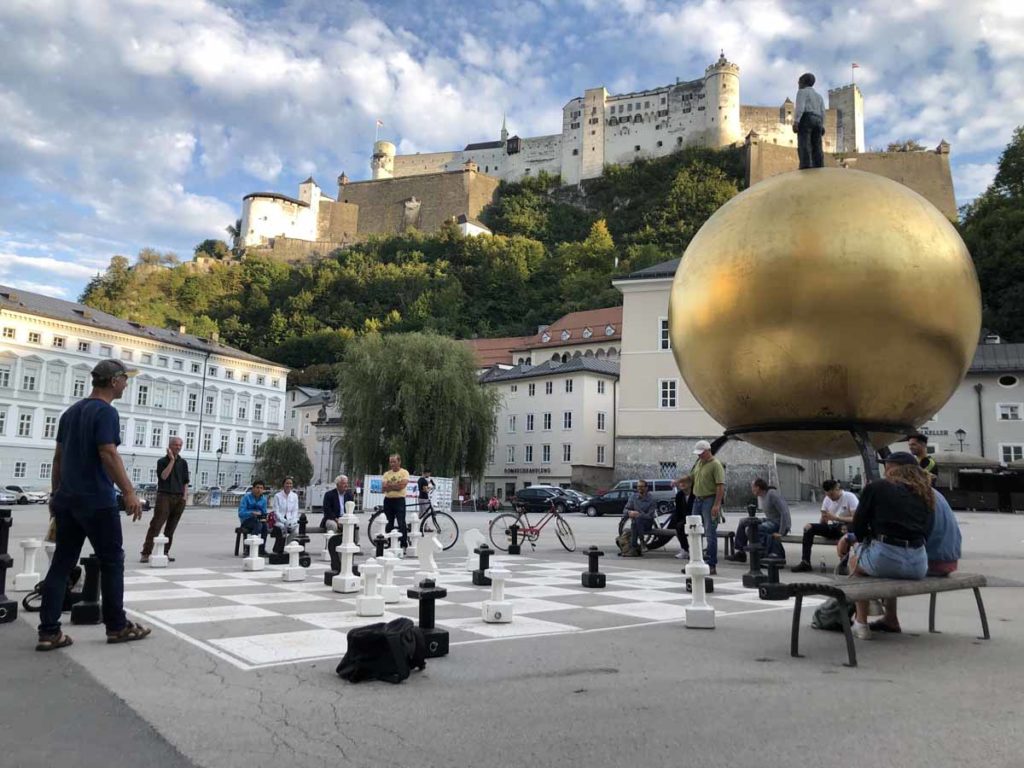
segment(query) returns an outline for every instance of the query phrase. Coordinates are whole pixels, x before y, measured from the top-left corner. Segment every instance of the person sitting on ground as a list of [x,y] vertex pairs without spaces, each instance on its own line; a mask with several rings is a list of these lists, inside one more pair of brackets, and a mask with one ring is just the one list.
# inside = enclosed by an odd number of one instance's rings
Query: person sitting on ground
[[[916,580],[926,577],[929,559],[924,545],[933,525],[935,498],[928,475],[919,466],[916,458],[908,452],[895,452],[884,458],[885,477],[868,485],[864,490],[845,541],[852,536],[857,543],[850,558],[851,575]],[[867,623],[868,601],[857,601],[852,633],[859,639],[871,639],[871,631]]]
[[631,520],[631,548],[622,556],[637,557],[642,556],[642,536],[648,533],[653,526],[657,508],[654,500],[648,491],[647,481],[639,480],[636,493],[631,494],[624,508],[624,516]]
[[282,484],[282,489],[273,498],[271,507],[275,517],[273,534],[275,538],[274,552],[279,554],[284,551],[284,545],[298,534],[300,512],[298,494],[294,492],[294,482],[292,477],[286,477]]
[[337,532],[341,529],[338,521],[344,512],[346,502],[355,500],[353,492],[349,487],[349,481],[347,476],[342,474],[335,478],[335,488],[325,493],[323,500],[323,515],[320,527],[326,531]]
[[[957,520],[950,505],[943,495],[933,490],[935,504],[932,528],[925,542],[925,548],[928,559],[927,576],[947,576],[957,570],[961,549],[962,538]],[[893,598],[884,601],[885,613],[883,618],[868,624],[872,631],[899,633],[901,629],[897,613],[897,599]]]
[[680,552],[675,555],[675,559],[689,559],[689,542],[686,533],[686,518],[693,514],[694,496],[692,492],[693,477],[688,474],[679,477],[675,483],[677,490],[675,496],[673,512],[667,527],[675,530],[681,546]]
[[[757,498],[760,510],[764,512],[765,519],[759,527],[759,533],[762,556],[773,554],[786,558],[779,537],[788,534],[791,527],[791,517],[787,502],[778,490],[770,486],[763,478],[756,478],[751,485],[751,489]],[[736,532],[734,542],[734,553],[725,559],[735,562],[746,562],[746,551],[748,540],[748,528],[741,519]]]
[[797,573],[812,571],[811,552],[815,536],[819,536],[828,540],[837,541],[845,534],[859,503],[857,497],[849,491],[844,491],[838,481],[831,479],[823,482],[822,487],[825,494],[821,506],[820,523],[808,523],[803,530],[802,553],[800,562],[790,570]]
[[268,530],[266,521],[267,515],[267,500],[264,494],[265,485],[262,480],[257,480],[252,483],[251,490],[243,495],[239,503],[238,514],[241,528],[249,535],[259,535],[263,542],[260,551],[264,551]]

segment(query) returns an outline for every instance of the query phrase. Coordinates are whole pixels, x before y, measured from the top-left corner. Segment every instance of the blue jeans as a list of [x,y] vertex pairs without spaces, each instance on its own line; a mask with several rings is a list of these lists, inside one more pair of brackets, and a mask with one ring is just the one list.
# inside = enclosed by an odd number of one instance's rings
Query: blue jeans
[[[761,547],[761,555],[766,556],[773,553],[778,554],[782,544],[777,545],[771,534],[779,532],[779,521],[764,520],[759,527],[759,540]],[[748,530],[745,518],[741,518],[735,534],[734,545],[737,552],[746,551],[748,543]]]
[[718,521],[712,519],[711,511],[715,503],[715,496],[702,497],[694,499],[693,514],[702,516],[707,554],[706,563],[713,567],[717,565],[717,531]]
[[120,517],[117,508],[91,509],[54,507],[53,511],[56,524],[56,545],[52,561],[43,584],[39,630],[40,634],[56,634],[62,628],[60,620],[70,573],[78,561],[85,539],[89,540],[99,561],[103,620],[108,633],[122,630],[127,622],[123,606],[124,578],[124,558]]
[[653,526],[653,519],[639,516],[631,520],[631,547],[635,550],[641,549],[641,536],[646,535],[650,531]]

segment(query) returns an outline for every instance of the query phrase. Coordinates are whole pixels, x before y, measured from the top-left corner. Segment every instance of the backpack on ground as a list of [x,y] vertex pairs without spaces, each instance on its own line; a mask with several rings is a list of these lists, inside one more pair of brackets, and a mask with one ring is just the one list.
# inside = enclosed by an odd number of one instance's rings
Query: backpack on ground
[[[811,623],[812,627],[821,630],[842,632],[842,627],[840,602],[835,598],[828,598],[825,602],[815,609]],[[847,602],[846,608],[850,617],[854,616],[855,608],[853,602]]]
[[349,682],[357,683],[366,680],[380,680],[398,684],[408,678],[412,669],[423,670],[426,665],[426,643],[422,632],[409,618],[399,618],[387,623],[378,623],[350,630],[347,635],[347,650],[336,670],[338,675]]
[[625,554],[631,551],[632,547],[631,544],[632,540],[631,531],[626,529],[616,537],[615,543],[619,550],[619,554]]
[[[69,612],[73,605],[81,601],[82,597],[81,591],[74,591],[82,575],[82,567],[76,564],[70,572],[62,608],[62,612]],[[41,581],[22,599],[22,606],[26,612],[39,612],[41,608],[43,586],[45,582]]]

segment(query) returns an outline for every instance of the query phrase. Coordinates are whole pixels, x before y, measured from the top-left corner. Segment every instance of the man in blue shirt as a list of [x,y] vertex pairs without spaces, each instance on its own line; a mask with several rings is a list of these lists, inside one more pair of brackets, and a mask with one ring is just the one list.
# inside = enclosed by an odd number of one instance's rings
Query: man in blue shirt
[[43,584],[37,651],[47,651],[68,646],[73,640],[62,632],[60,621],[69,575],[79,558],[84,540],[88,538],[99,561],[101,578],[102,612],[108,644],[144,639],[152,630],[127,620],[123,607],[124,561],[121,524],[116,500],[115,483],[123,492],[125,509],[135,522],[141,518],[141,505],[117,451],[120,440],[119,415],[111,403],[123,395],[130,377],[137,373],[115,360],[103,360],[91,372],[93,389],[88,397],[74,404],[61,416],[56,437],[57,445],[53,459],[50,508],[56,524],[56,545],[52,561]]
[[267,499],[264,495],[265,486],[262,480],[255,480],[252,485],[251,490],[242,496],[238,510],[238,516],[240,520],[240,525],[249,535],[260,535],[264,543],[259,550],[262,555],[264,551],[268,532],[267,519]]
[[642,536],[647,534],[652,528],[657,510],[654,499],[650,495],[646,481],[640,479],[637,484],[637,492],[629,497],[624,509],[624,515],[631,520],[631,548],[629,552],[625,552],[622,556],[633,557],[641,556]]

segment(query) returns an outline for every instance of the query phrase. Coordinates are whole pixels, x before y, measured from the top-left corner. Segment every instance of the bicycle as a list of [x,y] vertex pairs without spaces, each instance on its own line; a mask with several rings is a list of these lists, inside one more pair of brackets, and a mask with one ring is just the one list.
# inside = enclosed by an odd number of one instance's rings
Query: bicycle
[[[644,534],[641,539],[644,548],[648,550],[655,550],[668,544],[675,537],[672,535],[667,536],[653,531],[658,530],[667,530],[672,516],[672,512],[658,514],[652,527],[652,532]],[[632,520],[625,516],[621,516],[619,521],[618,528],[619,535],[626,531],[631,530],[632,524]]]
[[518,526],[518,536],[521,541],[529,542],[532,549],[536,549],[536,542],[542,530],[553,520],[555,521],[555,530],[557,538],[565,550],[571,552],[576,550],[576,544],[573,532],[569,524],[557,510],[553,502],[549,509],[536,524],[531,523],[528,513],[524,507],[515,506],[516,512],[501,514],[493,518],[489,526],[489,538],[497,550],[507,552],[511,541],[510,527],[514,524]]
[[[426,499],[424,508],[418,511],[421,532],[425,535],[435,534],[445,551],[453,547],[457,542],[459,535],[459,527],[454,517],[443,511],[436,510],[430,501]],[[370,518],[367,529],[369,533],[369,541],[373,541],[377,534],[384,534],[387,520],[383,512],[383,507],[374,507],[374,512]],[[417,505],[423,507],[424,502],[420,501]],[[407,504],[407,509],[415,505]],[[390,541],[385,545],[390,547]]]

